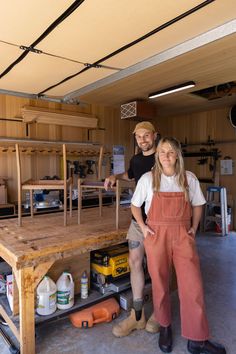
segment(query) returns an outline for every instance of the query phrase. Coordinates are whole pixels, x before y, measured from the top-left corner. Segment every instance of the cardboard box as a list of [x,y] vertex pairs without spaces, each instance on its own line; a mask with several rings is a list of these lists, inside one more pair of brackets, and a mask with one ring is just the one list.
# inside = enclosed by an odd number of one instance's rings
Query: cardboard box
[[[133,301],[132,292],[132,290],[128,290],[126,291],[121,293],[119,297],[119,302],[122,309],[129,311],[131,310]],[[144,288],[144,303],[148,303],[148,302],[152,301],[152,288],[151,283],[147,283]]]
[[7,282],[6,286],[7,284],[6,291],[7,297],[9,304],[10,307],[13,312],[13,276],[14,275],[10,274],[8,276],[7,274],[6,280]]

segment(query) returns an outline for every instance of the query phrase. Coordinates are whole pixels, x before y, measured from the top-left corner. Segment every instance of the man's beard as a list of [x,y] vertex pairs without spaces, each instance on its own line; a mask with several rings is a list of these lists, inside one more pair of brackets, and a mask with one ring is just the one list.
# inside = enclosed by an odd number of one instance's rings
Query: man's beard
[[152,150],[154,146],[154,143],[149,143],[148,145],[144,146],[139,146],[139,148],[140,148],[142,152],[146,152]]

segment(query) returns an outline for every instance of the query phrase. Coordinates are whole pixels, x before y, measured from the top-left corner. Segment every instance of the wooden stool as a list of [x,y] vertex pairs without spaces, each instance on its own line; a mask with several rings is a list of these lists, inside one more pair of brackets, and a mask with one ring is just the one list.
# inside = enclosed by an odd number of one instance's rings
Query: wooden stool
[[17,171],[17,176],[18,198],[18,225],[22,227],[22,213],[21,209],[22,199],[22,190],[30,190],[30,203],[31,217],[33,217],[33,191],[38,189],[47,190],[63,190],[64,194],[64,226],[68,225],[67,224],[67,191],[69,187],[69,196],[70,200],[69,204],[70,212],[70,216],[72,216],[72,177],[67,178],[66,152],[66,145],[64,144],[62,145],[63,153],[63,176],[64,176],[62,180],[28,180],[22,183],[21,170],[21,166],[19,145],[15,144],[16,153]]
[[[104,183],[99,181],[97,182],[89,183],[82,183],[81,179],[79,177],[78,182],[78,224],[82,223],[81,222],[82,199],[82,196],[83,190],[88,189],[93,189],[98,190],[99,202],[99,215],[101,218],[102,214],[102,190],[106,188],[104,188]],[[134,188],[135,186],[133,180],[132,182],[120,180],[116,179],[116,186],[111,188],[113,189],[111,190],[115,190],[116,198],[116,216],[115,221],[116,229],[120,228],[119,227],[119,218],[120,204],[120,200],[121,190],[124,188]]]

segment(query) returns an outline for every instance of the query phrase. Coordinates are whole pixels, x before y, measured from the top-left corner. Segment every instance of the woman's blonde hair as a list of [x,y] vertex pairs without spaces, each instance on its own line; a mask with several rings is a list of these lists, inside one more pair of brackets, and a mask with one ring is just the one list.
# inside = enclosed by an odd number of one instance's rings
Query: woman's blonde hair
[[181,147],[179,141],[172,137],[165,137],[161,138],[157,146],[155,156],[155,164],[152,170],[153,178],[153,191],[157,193],[160,189],[161,177],[162,172],[163,174],[163,168],[159,160],[158,151],[159,153],[160,148],[164,143],[168,143],[171,147],[176,153],[177,154],[177,158],[175,166],[176,181],[181,189],[185,194],[185,199],[188,200],[188,187],[186,179],[186,175],[185,171],[184,164]]

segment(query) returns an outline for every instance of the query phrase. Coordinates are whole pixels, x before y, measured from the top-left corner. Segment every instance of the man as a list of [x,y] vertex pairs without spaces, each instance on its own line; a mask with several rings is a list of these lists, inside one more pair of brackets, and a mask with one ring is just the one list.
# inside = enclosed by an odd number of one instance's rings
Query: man
[[[150,318],[146,323],[143,306],[143,292],[145,281],[143,266],[144,251],[143,240],[144,238],[141,229],[133,217],[127,234],[127,236],[129,247],[129,259],[131,283],[133,298],[133,307],[131,311],[130,316],[113,327],[112,333],[117,337],[121,337],[129,335],[130,332],[136,329],[142,329],[146,328],[147,332],[155,333],[159,331],[159,326],[153,315]],[[132,180],[134,179],[136,184],[143,174],[151,170],[155,161],[155,153],[156,147],[155,142],[157,134],[153,125],[147,121],[142,121],[136,125],[133,133],[135,136],[137,144],[141,151],[141,152],[131,158],[129,168],[126,172],[116,175],[112,175],[105,179],[104,186],[106,190],[115,185],[117,179]],[[143,204],[142,209],[144,220],[146,219]]]

